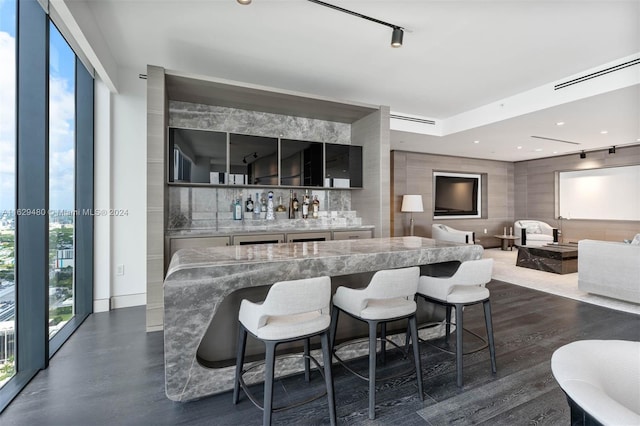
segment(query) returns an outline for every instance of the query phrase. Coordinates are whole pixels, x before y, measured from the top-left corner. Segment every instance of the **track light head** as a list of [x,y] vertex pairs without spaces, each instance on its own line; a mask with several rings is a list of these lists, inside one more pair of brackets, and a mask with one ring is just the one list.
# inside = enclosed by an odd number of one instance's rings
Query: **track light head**
[[403,33],[404,35],[403,29],[398,27],[394,27],[392,34],[391,46],[395,48],[400,47],[402,46],[403,40]]
[[613,147],[609,148],[608,153],[611,154],[615,154],[616,152],[616,148],[615,146],[611,146]]
[[257,152],[254,152],[253,155],[254,158],[258,158]]
[[582,151],[580,154],[580,158],[582,159],[586,158],[586,154],[585,151]]
[[247,164],[246,158],[247,157],[243,158],[242,162],[245,164]]

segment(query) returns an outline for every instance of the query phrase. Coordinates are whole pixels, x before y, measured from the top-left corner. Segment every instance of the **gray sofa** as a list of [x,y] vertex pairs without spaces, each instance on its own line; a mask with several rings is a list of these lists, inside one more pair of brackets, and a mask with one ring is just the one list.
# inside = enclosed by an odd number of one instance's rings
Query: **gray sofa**
[[578,245],[578,286],[580,290],[591,293],[640,304],[640,244],[630,244],[619,242],[588,240],[579,240]]

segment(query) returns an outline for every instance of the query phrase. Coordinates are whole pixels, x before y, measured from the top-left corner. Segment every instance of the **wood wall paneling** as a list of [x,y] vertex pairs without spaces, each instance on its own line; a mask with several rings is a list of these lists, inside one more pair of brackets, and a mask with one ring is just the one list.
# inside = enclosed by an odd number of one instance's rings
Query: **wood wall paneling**
[[616,147],[616,154],[609,154],[607,150],[587,152],[586,159],[580,159],[578,154],[519,162],[515,163],[515,219],[534,219],[546,222],[555,227],[562,227],[563,242],[578,241],[582,239],[591,239],[613,241],[619,241],[632,238],[636,233],[640,233],[640,221],[580,220],[573,219],[559,221],[557,216],[556,173],[560,171],[585,170],[607,167],[635,165],[640,164],[640,145],[624,147]]

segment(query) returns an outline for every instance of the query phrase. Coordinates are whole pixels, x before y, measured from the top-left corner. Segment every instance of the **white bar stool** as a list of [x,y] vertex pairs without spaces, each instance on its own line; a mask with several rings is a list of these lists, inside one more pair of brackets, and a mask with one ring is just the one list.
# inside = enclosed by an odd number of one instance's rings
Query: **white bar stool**
[[[365,289],[356,289],[344,287],[338,287],[333,298],[333,308],[331,322],[331,343],[333,352],[339,312],[344,312],[356,319],[367,322],[369,326],[369,374],[368,378],[356,373],[347,367],[349,371],[353,372],[359,377],[369,382],[369,419],[375,419],[376,344],[377,340],[377,326],[381,323],[381,358],[384,358],[386,338],[386,323],[400,319],[408,319],[409,327],[413,344],[413,351],[417,383],[420,399],[424,400],[416,317],[416,304],[414,300],[418,284],[419,274],[419,267],[377,271]],[[337,360],[342,363],[341,359],[334,353]]]
[[[456,272],[451,277],[442,277],[420,276],[417,294],[426,300],[446,306],[446,336],[447,342],[450,334],[451,316],[451,309],[455,306],[456,316],[456,355],[457,387],[463,387],[463,307],[479,303],[483,303],[487,336],[491,362],[492,372],[497,373],[490,303],[490,291],[484,287],[491,279],[492,275],[493,259],[482,259],[462,262]],[[477,350],[487,347],[483,346]]]
[[[329,336],[330,317],[331,281],[328,276],[279,282],[272,285],[264,301],[260,304],[242,300],[239,312],[239,326],[233,404],[238,403],[240,386],[253,403],[263,410],[263,425],[270,425],[273,410],[273,386],[276,346],[281,343],[304,339],[305,379],[309,381],[309,359],[314,362],[322,374],[319,363],[309,353],[309,339],[314,336],[320,336],[323,355],[324,375],[331,425],[336,425],[336,417]],[[264,401],[262,405],[253,397],[243,379],[244,358],[246,345],[247,333],[251,333],[256,338],[263,341],[265,345],[265,366]],[[277,409],[280,410],[294,407],[290,406]]]

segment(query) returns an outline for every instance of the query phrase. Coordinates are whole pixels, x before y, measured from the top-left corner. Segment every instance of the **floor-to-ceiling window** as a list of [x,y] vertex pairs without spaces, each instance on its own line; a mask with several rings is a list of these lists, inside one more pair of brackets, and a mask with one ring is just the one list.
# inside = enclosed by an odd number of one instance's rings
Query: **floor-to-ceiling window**
[[54,336],[74,315],[74,252],[75,196],[75,54],[53,23],[50,23],[49,36],[49,206],[48,214],[49,226],[49,337]]
[[0,62],[0,388],[15,374],[15,284],[16,286],[14,269],[15,261],[15,185],[16,177],[15,173],[16,133],[15,129],[16,55],[16,0],[5,0],[0,2]]
[[0,412],[38,371],[47,367],[50,358],[92,310],[93,266],[93,74],[79,59],[49,16],[40,0],[0,0]]

